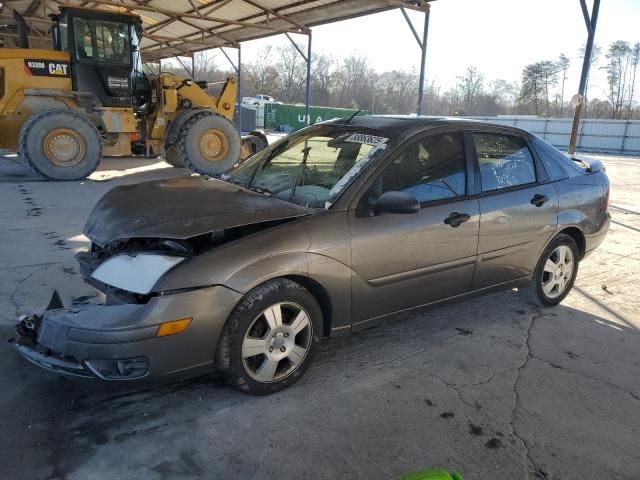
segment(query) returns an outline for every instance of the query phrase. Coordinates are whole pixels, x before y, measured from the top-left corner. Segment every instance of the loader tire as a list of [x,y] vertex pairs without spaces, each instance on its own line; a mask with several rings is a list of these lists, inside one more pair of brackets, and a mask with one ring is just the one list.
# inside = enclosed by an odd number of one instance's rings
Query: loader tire
[[178,140],[175,145],[171,147],[177,149],[186,166],[193,171],[205,175],[218,175],[224,173],[236,164],[240,160],[241,146],[241,140],[234,124],[224,117],[213,112],[205,111],[189,119],[181,129]]
[[185,163],[181,156],[179,151],[175,145],[173,145],[166,149],[164,157],[165,161],[172,166],[176,168],[185,168]]
[[251,142],[251,153],[252,155],[257,153],[264,149],[268,146],[268,141],[266,138],[266,136],[251,132],[244,140]]
[[77,113],[69,110],[51,109],[34,114],[22,126],[19,137],[19,154],[33,171],[39,176],[47,179],[60,181],[77,180],[85,178],[95,171],[102,158],[103,148],[101,137],[97,129],[88,119]]

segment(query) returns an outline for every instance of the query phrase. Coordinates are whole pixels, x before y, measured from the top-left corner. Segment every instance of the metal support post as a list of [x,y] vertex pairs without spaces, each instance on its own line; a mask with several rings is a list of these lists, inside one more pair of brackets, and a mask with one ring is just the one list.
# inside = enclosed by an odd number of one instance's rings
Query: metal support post
[[589,14],[586,4],[586,0],[580,0],[580,4],[584,18],[588,34],[578,92],[578,101],[575,107],[568,151],[570,155],[574,154],[576,145],[579,124],[584,98],[585,88],[589,73],[590,68],[599,9],[600,4],[600,0],[593,0],[592,12]]
[[[190,75],[193,80],[193,70],[190,71],[180,57],[175,57],[181,65],[188,75]],[[192,56],[192,60],[193,62],[193,58]]]
[[225,48],[220,47],[220,50],[226,58],[236,73],[237,77],[237,96],[236,101],[237,105],[238,117],[237,127],[239,132],[241,132],[242,107],[241,74],[241,45],[238,43],[237,50],[238,55],[237,60],[237,64],[232,61],[230,57],[224,49]]
[[312,34],[310,29],[306,32],[307,38],[307,51],[306,55],[298,45],[291,37],[288,32],[284,32],[286,36],[304,60],[306,64],[306,80],[305,103],[305,121],[306,125],[311,125],[310,114],[311,90],[311,71],[312,39]]
[[426,65],[426,57],[428,34],[430,12],[430,8],[429,4],[426,4],[424,14],[425,15],[423,29],[422,38],[420,38],[404,7],[400,9],[416,40],[421,51],[421,59],[419,80],[418,89],[417,114],[421,115],[423,110],[424,96],[425,71]]
[[242,133],[242,92],[241,69],[241,46],[242,45],[238,44],[237,51],[238,55],[237,60],[237,100],[236,100],[238,112],[238,131]]

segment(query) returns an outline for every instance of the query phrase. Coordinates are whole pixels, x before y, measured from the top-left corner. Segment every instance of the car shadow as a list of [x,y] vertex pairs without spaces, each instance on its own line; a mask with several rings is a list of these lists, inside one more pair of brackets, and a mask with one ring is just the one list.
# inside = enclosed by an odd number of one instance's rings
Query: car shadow
[[[640,398],[640,374],[628,365],[640,365],[640,336],[638,329],[576,309],[564,306],[547,309],[532,308],[511,291],[444,307],[417,311],[401,316],[386,324],[346,337],[327,340],[321,345],[312,368],[294,387],[267,397],[253,397],[234,391],[212,375],[166,385],[139,388],[58,378],[29,365],[7,346],[0,351],[0,371],[5,387],[0,395],[0,409],[11,414],[6,420],[0,446],[0,462],[14,464],[19,452],[28,448],[33,439],[25,430],[28,423],[31,435],[36,432],[40,447],[29,459],[55,469],[62,478],[87,461],[105,445],[126,443],[140,437],[147,438],[170,433],[184,442],[197,442],[197,438],[184,438],[184,429],[195,429],[208,418],[218,423],[217,428],[250,449],[260,438],[243,438],[242,430],[232,431],[237,422],[254,422],[258,429],[280,409],[287,408],[290,426],[302,421],[310,403],[334,403],[341,412],[336,418],[348,418],[359,413],[360,406],[351,397],[365,398],[378,427],[394,422],[397,441],[401,443],[403,419],[389,417],[390,412],[374,401],[378,397],[389,397],[389,388],[398,389],[405,402],[439,382],[447,389],[467,387],[471,392],[502,374],[510,374],[523,368],[530,359],[548,368],[548,374],[535,382],[556,382],[552,375],[571,374],[602,382],[602,388],[618,388]],[[439,419],[425,416],[419,420],[426,432]],[[333,437],[331,420],[316,435]],[[322,456],[321,445],[327,442],[341,442],[339,438],[319,439],[317,455]],[[454,437],[441,439],[455,452]],[[513,394],[510,387],[503,392],[505,403]],[[489,415],[486,421],[500,424],[503,420]],[[3,326],[2,335],[7,338],[11,333]],[[453,412],[464,405],[446,407]],[[405,451],[407,458],[420,453]],[[434,403],[429,399],[421,398],[421,402]],[[351,400],[340,402],[347,394]],[[217,415],[225,411],[224,420]]]

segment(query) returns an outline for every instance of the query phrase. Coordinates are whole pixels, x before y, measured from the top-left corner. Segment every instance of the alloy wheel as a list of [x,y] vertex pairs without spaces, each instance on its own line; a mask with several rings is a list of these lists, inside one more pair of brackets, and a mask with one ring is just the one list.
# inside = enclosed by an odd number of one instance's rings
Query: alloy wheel
[[255,380],[264,383],[269,383],[279,381],[292,374],[303,362],[311,346],[313,335],[313,329],[311,320],[308,314],[301,306],[294,303],[282,302],[269,307],[256,317],[246,332],[242,344],[242,360],[244,368],[248,375]]
[[561,245],[554,249],[546,261],[543,269],[542,280],[542,289],[545,295],[551,299],[555,299],[564,293],[573,275],[574,269],[574,256],[571,248],[565,245]]

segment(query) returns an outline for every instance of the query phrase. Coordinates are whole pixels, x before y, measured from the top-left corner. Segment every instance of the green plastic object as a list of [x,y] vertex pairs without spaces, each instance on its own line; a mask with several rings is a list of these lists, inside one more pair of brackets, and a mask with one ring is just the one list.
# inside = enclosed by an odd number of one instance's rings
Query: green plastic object
[[444,470],[438,470],[424,470],[408,473],[402,476],[400,480],[463,480],[463,477],[459,473],[455,472],[450,473]]

